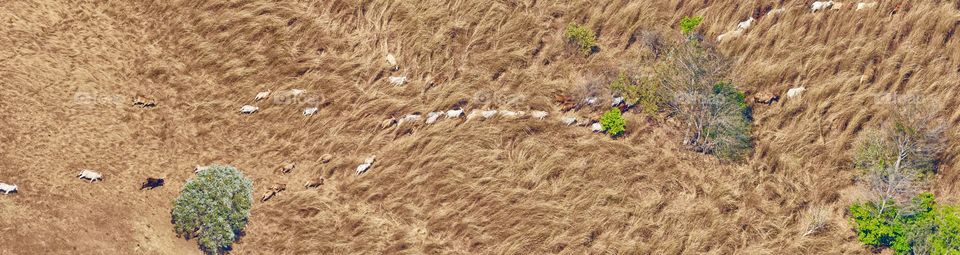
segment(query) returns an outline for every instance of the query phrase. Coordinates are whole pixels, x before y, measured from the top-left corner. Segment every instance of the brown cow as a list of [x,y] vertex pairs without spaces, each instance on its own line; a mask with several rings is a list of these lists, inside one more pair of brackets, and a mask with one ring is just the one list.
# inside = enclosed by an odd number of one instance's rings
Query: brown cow
[[319,178],[319,179],[312,180],[307,182],[304,186],[305,188],[310,189],[317,188],[323,185],[324,184],[324,180],[323,178]]
[[333,157],[331,154],[324,154],[319,158],[321,163],[327,163],[331,161]]
[[286,185],[284,184],[277,184],[275,185],[270,187],[266,193],[262,196],[261,202],[265,202],[286,189]]
[[394,117],[390,117],[390,118],[383,120],[380,125],[381,128],[384,129],[388,128],[397,124],[398,123],[398,119]]
[[770,105],[774,103],[779,101],[780,98],[779,95],[774,94],[767,92],[760,92],[754,95],[754,102],[756,103]]
[[554,101],[558,104],[561,105],[561,111],[565,112],[573,109],[576,107],[576,103],[572,102],[574,101],[572,97],[564,95],[555,95]]
[[154,100],[142,95],[137,95],[133,100],[133,105],[138,107],[145,108],[149,108],[156,107],[157,103]]
[[290,172],[295,168],[295,164],[293,163],[287,163],[283,165],[282,165],[279,170],[282,174],[286,174]]

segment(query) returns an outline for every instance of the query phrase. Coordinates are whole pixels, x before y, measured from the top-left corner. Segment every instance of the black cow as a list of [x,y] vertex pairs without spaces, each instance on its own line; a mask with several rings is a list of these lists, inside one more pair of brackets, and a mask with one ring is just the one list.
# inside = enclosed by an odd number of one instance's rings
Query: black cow
[[160,178],[148,178],[147,177],[146,182],[143,182],[140,190],[147,188],[153,189],[154,188],[159,187],[164,185],[164,179]]

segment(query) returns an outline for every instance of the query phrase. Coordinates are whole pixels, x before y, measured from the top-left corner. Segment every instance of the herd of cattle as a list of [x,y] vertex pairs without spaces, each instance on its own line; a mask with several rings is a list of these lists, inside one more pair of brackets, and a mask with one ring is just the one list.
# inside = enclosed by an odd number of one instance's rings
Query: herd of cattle
[[[94,170],[84,169],[76,176],[80,179],[87,180],[91,183],[103,181],[103,174]],[[150,177],[141,183],[140,190],[147,189],[152,189],[164,186],[165,182],[164,178],[154,178]],[[267,193],[263,195],[261,201],[266,201],[274,196],[278,193],[286,189],[286,184],[276,184],[268,189]],[[0,192],[3,192],[5,195],[11,193],[18,193],[18,186],[5,183],[0,183]],[[308,189],[313,189],[318,188],[324,184],[324,179],[320,178],[311,180],[305,183],[304,187]],[[357,168],[357,173],[360,174],[370,168],[373,163],[374,157],[369,157]],[[295,163],[285,163],[279,168],[279,172],[283,174],[290,173],[295,167]],[[193,171],[198,174],[211,168],[211,166],[204,166],[196,165]],[[323,163],[327,163],[332,159],[332,155],[328,154],[324,154],[319,160]]]
[[[768,15],[775,15],[784,13],[787,9],[783,8],[774,9],[771,7],[767,7],[756,10],[745,20],[738,23],[735,29],[724,33],[718,36],[716,40],[719,43],[726,42],[741,36],[749,29],[756,20]],[[816,1],[811,4],[810,8],[811,12],[823,11],[828,9],[836,11],[844,10],[847,5],[845,3],[832,1]],[[860,2],[855,5],[855,10],[859,11],[878,8],[879,2]],[[896,5],[894,12],[895,12],[902,8],[902,5]]]
[[[440,117],[444,116],[448,119],[454,119],[464,117],[465,110],[457,106],[450,110],[431,112],[427,113],[425,118],[421,112],[407,114],[399,118],[392,116],[381,123],[382,128],[420,122],[431,124],[436,123]],[[476,119],[487,120],[498,116],[505,119],[518,119],[529,118],[539,120],[543,120],[550,114],[545,111],[533,111],[529,112],[506,110],[472,110],[465,117],[466,122]],[[596,119],[571,116],[567,115],[559,118],[561,124],[569,126],[589,126],[591,130],[596,133],[604,132],[602,126]],[[771,93],[761,92],[753,95],[755,103],[771,104],[779,100],[781,96]],[[94,170],[84,169],[77,176],[78,178],[88,180],[92,183],[103,180],[103,174]],[[140,189],[153,189],[164,185],[166,181],[162,178],[147,178],[141,185]],[[260,201],[266,201],[287,188],[283,183],[270,187]],[[368,171],[375,161],[375,156],[369,156],[356,169],[356,174],[360,175]],[[140,107],[155,107],[157,103],[138,95],[134,100],[134,105]],[[13,184],[0,183],[0,192],[6,194],[18,192],[18,186]],[[797,87],[789,89],[785,94],[789,98],[799,97],[807,89],[804,87]],[[615,97],[612,101],[613,107],[630,108],[634,107],[625,102],[622,97]],[[306,182],[304,186],[309,189],[322,186],[325,181],[321,178]],[[279,169],[280,173],[285,174],[290,172],[297,166],[293,163],[285,163]],[[332,159],[332,155],[325,154],[319,158],[322,163],[327,163]],[[199,173],[211,167],[197,165],[194,169],[194,173]],[[266,98],[270,91],[258,93],[255,100],[261,100]],[[595,98],[587,98],[583,104],[590,105],[599,101]],[[291,95],[303,94],[304,90],[290,90]],[[317,110],[308,108],[310,115]]]
[[[536,110],[528,112],[522,111],[487,109],[489,110],[472,110],[467,115],[461,106],[454,106],[450,110],[429,112],[424,116],[420,111],[398,117],[389,117],[380,124],[382,128],[404,125],[406,123],[418,123],[435,124],[443,115],[448,119],[457,119],[465,117],[465,123],[475,119],[487,120],[498,116],[505,119],[521,119],[528,118],[538,120],[543,120],[550,114],[546,111]],[[596,119],[571,116],[559,116],[559,122],[564,125],[589,126],[592,132],[599,133],[604,131],[602,126]],[[596,105],[599,100],[595,97],[589,97],[580,102],[572,102],[571,98],[558,96],[557,103],[563,107],[563,113],[578,105]],[[762,104],[772,104],[780,99],[779,95],[766,92],[758,92],[753,95],[754,102]],[[150,108],[157,107],[157,101],[142,95],[138,95],[133,98],[133,106],[143,108]],[[103,180],[103,174],[92,170],[83,169],[76,177],[88,180],[92,183]],[[141,185],[140,189],[152,189],[163,186],[166,181],[162,178],[147,178]],[[286,189],[286,184],[277,184],[269,188],[266,194],[262,196],[261,201],[265,201]],[[817,1],[812,7],[814,12],[828,8],[837,8],[843,4],[830,1]],[[375,160],[375,156],[369,156],[356,169],[356,174],[360,175],[368,171],[372,166]],[[625,110],[634,107],[621,97],[613,97],[612,106]],[[0,191],[5,194],[18,193],[18,185],[0,182]],[[290,89],[279,93],[281,97],[297,97],[307,92],[303,89]],[[786,93],[787,98],[799,97],[807,88],[801,86],[789,89]],[[399,66],[395,56],[387,53],[386,60],[392,71],[399,71]],[[260,110],[259,106],[245,105],[240,108],[240,114],[253,114]],[[391,84],[399,86],[406,82],[406,76],[391,76],[386,80]],[[324,178],[310,180],[303,186],[308,189],[320,187],[324,182]],[[756,19],[752,17],[738,24],[736,32],[748,29]],[[269,98],[273,92],[268,90],[257,93],[254,98],[255,102]],[[282,174],[290,173],[296,166],[292,163],[286,163],[279,168]],[[315,114],[318,110],[317,106],[304,108],[303,115],[308,116]],[[861,3],[857,5],[857,10],[873,8],[878,4],[874,3]],[[327,163],[332,159],[332,155],[325,154],[319,159],[323,163]],[[199,173],[211,167],[198,165],[194,169],[195,173]],[[767,12],[779,12],[767,10]],[[763,15],[753,15],[759,17]]]

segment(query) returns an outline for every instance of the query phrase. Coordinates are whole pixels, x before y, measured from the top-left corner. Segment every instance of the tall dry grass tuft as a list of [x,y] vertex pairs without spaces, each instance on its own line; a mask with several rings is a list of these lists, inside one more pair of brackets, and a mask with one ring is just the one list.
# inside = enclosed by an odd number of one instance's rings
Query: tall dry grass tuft
[[[898,1],[882,1],[876,10],[809,12],[807,1],[608,1],[238,1],[176,1],[92,2],[26,0],[0,3],[0,98],[0,181],[18,183],[22,193],[0,199],[3,250],[37,253],[193,253],[197,247],[174,236],[169,221],[170,203],[196,164],[219,163],[245,168],[258,195],[275,183],[299,184],[319,176],[327,179],[320,191],[291,189],[264,203],[256,203],[246,232],[235,253],[722,253],[865,253],[844,221],[800,238],[810,225],[802,219],[812,204],[836,213],[847,207],[855,173],[847,154],[852,140],[865,128],[890,119],[888,95],[914,94],[943,103],[936,116],[953,128],[960,122],[960,41],[955,34],[960,21],[956,0],[911,1],[894,13]],[[703,15],[706,43],[767,6],[785,11],[760,17],[740,38],[715,46],[731,61],[732,80],[749,92],[769,91],[780,94],[790,87],[806,86],[805,95],[755,109],[755,153],[742,165],[730,165],[684,149],[675,119],[656,123],[639,114],[626,114],[629,135],[617,140],[550,123],[504,120],[480,122],[443,121],[435,125],[380,129],[380,122],[391,115],[442,110],[464,101],[467,109],[560,110],[552,95],[574,90],[581,79],[608,79],[622,69],[648,76],[660,47],[680,39],[676,24],[682,16]],[[568,51],[561,31],[572,21],[596,31],[599,51],[587,57]],[[258,90],[307,89],[305,97],[288,102],[260,101],[261,111],[249,117],[236,114],[240,105],[251,104]],[[958,162],[948,155],[935,186],[940,198],[957,199]],[[98,169],[107,181],[90,186],[71,177],[80,168]],[[148,192],[135,191],[143,177],[166,177],[169,186]],[[158,107],[149,111],[127,106],[135,93],[158,99]],[[352,170],[370,154],[378,157],[370,171],[358,178]],[[273,172],[275,165],[296,161],[297,169],[284,177]],[[390,76],[408,76],[408,84],[397,88],[385,81]],[[310,119],[299,114],[304,106],[323,105]],[[946,140],[946,154],[955,156],[960,145],[952,138]],[[400,68],[394,72],[384,57],[394,53]],[[600,109],[584,109],[579,114],[598,118]],[[325,165],[317,159],[327,152],[335,157]]]

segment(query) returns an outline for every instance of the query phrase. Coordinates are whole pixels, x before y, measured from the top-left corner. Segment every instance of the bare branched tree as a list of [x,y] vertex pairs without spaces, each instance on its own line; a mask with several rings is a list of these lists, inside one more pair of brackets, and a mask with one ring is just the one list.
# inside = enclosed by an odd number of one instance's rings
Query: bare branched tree
[[891,134],[896,150],[895,168],[910,168],[933,172],[937,171],[937,166],[946,144],[943,140],[946,127],[942,122],[935,121],[939,106],[936,102],[922,102],[915,96],[896,97],[893,103],[894,109],[894,129],[888,129]]
[[894,100],[892,104],[893,111],[892,123],[885,125],[879,130],[864,132],[856,142],[854,160],[856,165],[864,170],[861,180],[873,196],[873,201],[877,206],[878,214],[881,214],[892,205],[904,205],[926,188],[928,175],[935,172],[944,148],[943,136],[946,127],[935,120],[937,106],[921,102],[915,97],[901,97]]
[[697,151],[707,153],[734,151],[741,152],[745,143],[749,145],[749,123],[745,122],[741,105],[731,100],[729,94],[718,92],[718,86],[733,86],[723,82],[728,71],[728,62],[714,50],[687,43],[674,48],[667,52],[657,70],[657,74],[662,90],[662,98],[667,99],[666,107],[686,125],[684,143]]
[[925,182],[923,176],[919,172],[914,169],[899,169],[892,167],[884,167],[875,169],[867,170],[861,178],[861,181],[865,184],[872,195],[878,210],[878,215],[880,215],[891,205],[903,205],[907,203],[918,194],[922,192]]

